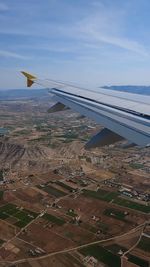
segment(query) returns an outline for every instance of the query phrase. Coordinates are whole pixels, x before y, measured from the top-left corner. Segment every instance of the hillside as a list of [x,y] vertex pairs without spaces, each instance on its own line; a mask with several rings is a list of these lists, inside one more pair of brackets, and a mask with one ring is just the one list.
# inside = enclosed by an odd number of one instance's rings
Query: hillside
[[108,89],[118,91],[120,91],[132,93],[147,95],[150,95],[150,86],[143,86],[127,85],[120,86],[122,85],[118,86],[104,86],[101,88]]
[[45,165],[48,160],[53,157],[53,152],[52,150],[45,147],[39,146],[30,146],[30,147],[15,143],[3,141],[0,141],[0,156],[1,168],[2,166],[5,168],[12,166],[10,167],[16,167],[16,168],[20,167],[26,169],[31,168],[29,167],[42,168],[43,163]]
[[51,165],[51,162],[56,163],[62,161],[62,159],[66,162],[71,159],[78,160],[78,157],[84,153],[85,153],[83,146],[84,145],[79,142],[74,142],[70,144],[65,144],[60,147],[53,149],[40,145],[29,146],[27,145],[23,145],[19,143],[16,143],[8,141],[1,140],[0,143],[0,167],[3,168],[12,168],[18,170],[20,169],[28,171],[39,170],[41,172],[47,171],[50,168],[54,167],[54,165]]

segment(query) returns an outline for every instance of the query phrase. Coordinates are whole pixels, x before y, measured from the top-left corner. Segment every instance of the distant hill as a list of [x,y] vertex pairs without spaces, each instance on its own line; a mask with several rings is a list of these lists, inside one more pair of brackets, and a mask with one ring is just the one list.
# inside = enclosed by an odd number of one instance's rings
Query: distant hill
[[1,90],[0,93],[0,100],[8,100],[25,99],[31,99],[42,98],[48,96],[48,90],[46,89],[32,89],[34,90],[26,89],[13,89],[9,90]]
[[[9,90],[0,90],[0,101],[5,101],[29,99],[42,99],[49,96],[48,91],[48,89],[11,89]],[[117,91],[121,91],[135,93],[139,94],[150,95],[150,86],[133,86],[127,85],[129,86],[104,86],[101,88],[108,89]]]
[[104,86],[101,88],[108,89],[118,91],[120,91],[134,93],[146,95],[150,95],[150,86],[136,86],[126,85],[128,86],[124,85],[126,86]]

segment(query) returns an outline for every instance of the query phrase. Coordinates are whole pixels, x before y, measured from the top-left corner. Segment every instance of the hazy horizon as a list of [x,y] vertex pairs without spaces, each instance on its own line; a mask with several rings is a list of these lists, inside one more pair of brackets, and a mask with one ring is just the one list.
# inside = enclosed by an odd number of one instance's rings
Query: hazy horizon
[[[128,92],[130,93],[146,95],[150,95],[150,86],[143,86],[129,85],[123,86],[125,85],[119,86],[113,85],[111,86],[106,86],[95,88],[95,90],[99,91],[100,89],[101,88],[108,89],[116,91]],[[13,88],[9,89],[0,89],[0,98],[1,100],[1,96],[8,96],[9,93],[10,95],[10,100],[12,95],[12,97],[14,97],[12,93],[15,92],[16,94],[17,92],[20,97],[22,93],[29,96],[32,95],[36,96],[36,92],[41,94],[42,96],[42,91],[44,96],[47,92],[48,94],[48,88],[33,88],[32,90],[28,89],[20,88],[14,89],[16,88]]]

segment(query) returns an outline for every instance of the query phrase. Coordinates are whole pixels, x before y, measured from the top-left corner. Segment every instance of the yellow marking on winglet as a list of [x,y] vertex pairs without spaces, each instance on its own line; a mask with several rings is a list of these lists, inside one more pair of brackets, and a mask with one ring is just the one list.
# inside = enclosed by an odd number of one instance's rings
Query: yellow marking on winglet
[[26,72],[22,71],[21,72],[27,79],[27,87],[31,87],[34,82],[34,80],[38,79],[34,76]]

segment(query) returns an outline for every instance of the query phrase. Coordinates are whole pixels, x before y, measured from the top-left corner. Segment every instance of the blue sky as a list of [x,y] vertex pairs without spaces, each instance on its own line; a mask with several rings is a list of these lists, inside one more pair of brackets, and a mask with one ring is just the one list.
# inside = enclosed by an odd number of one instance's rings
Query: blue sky
[[42,78],[52,78],[75,82],[94,87],[102,85],[121,84],[135,84],[150,85],[150,79],[150,1],[148,0],[44,0],[0,0],[0,88],[25,88],[24,80],[19,73],[20,70],[25,70],[38,75]]

